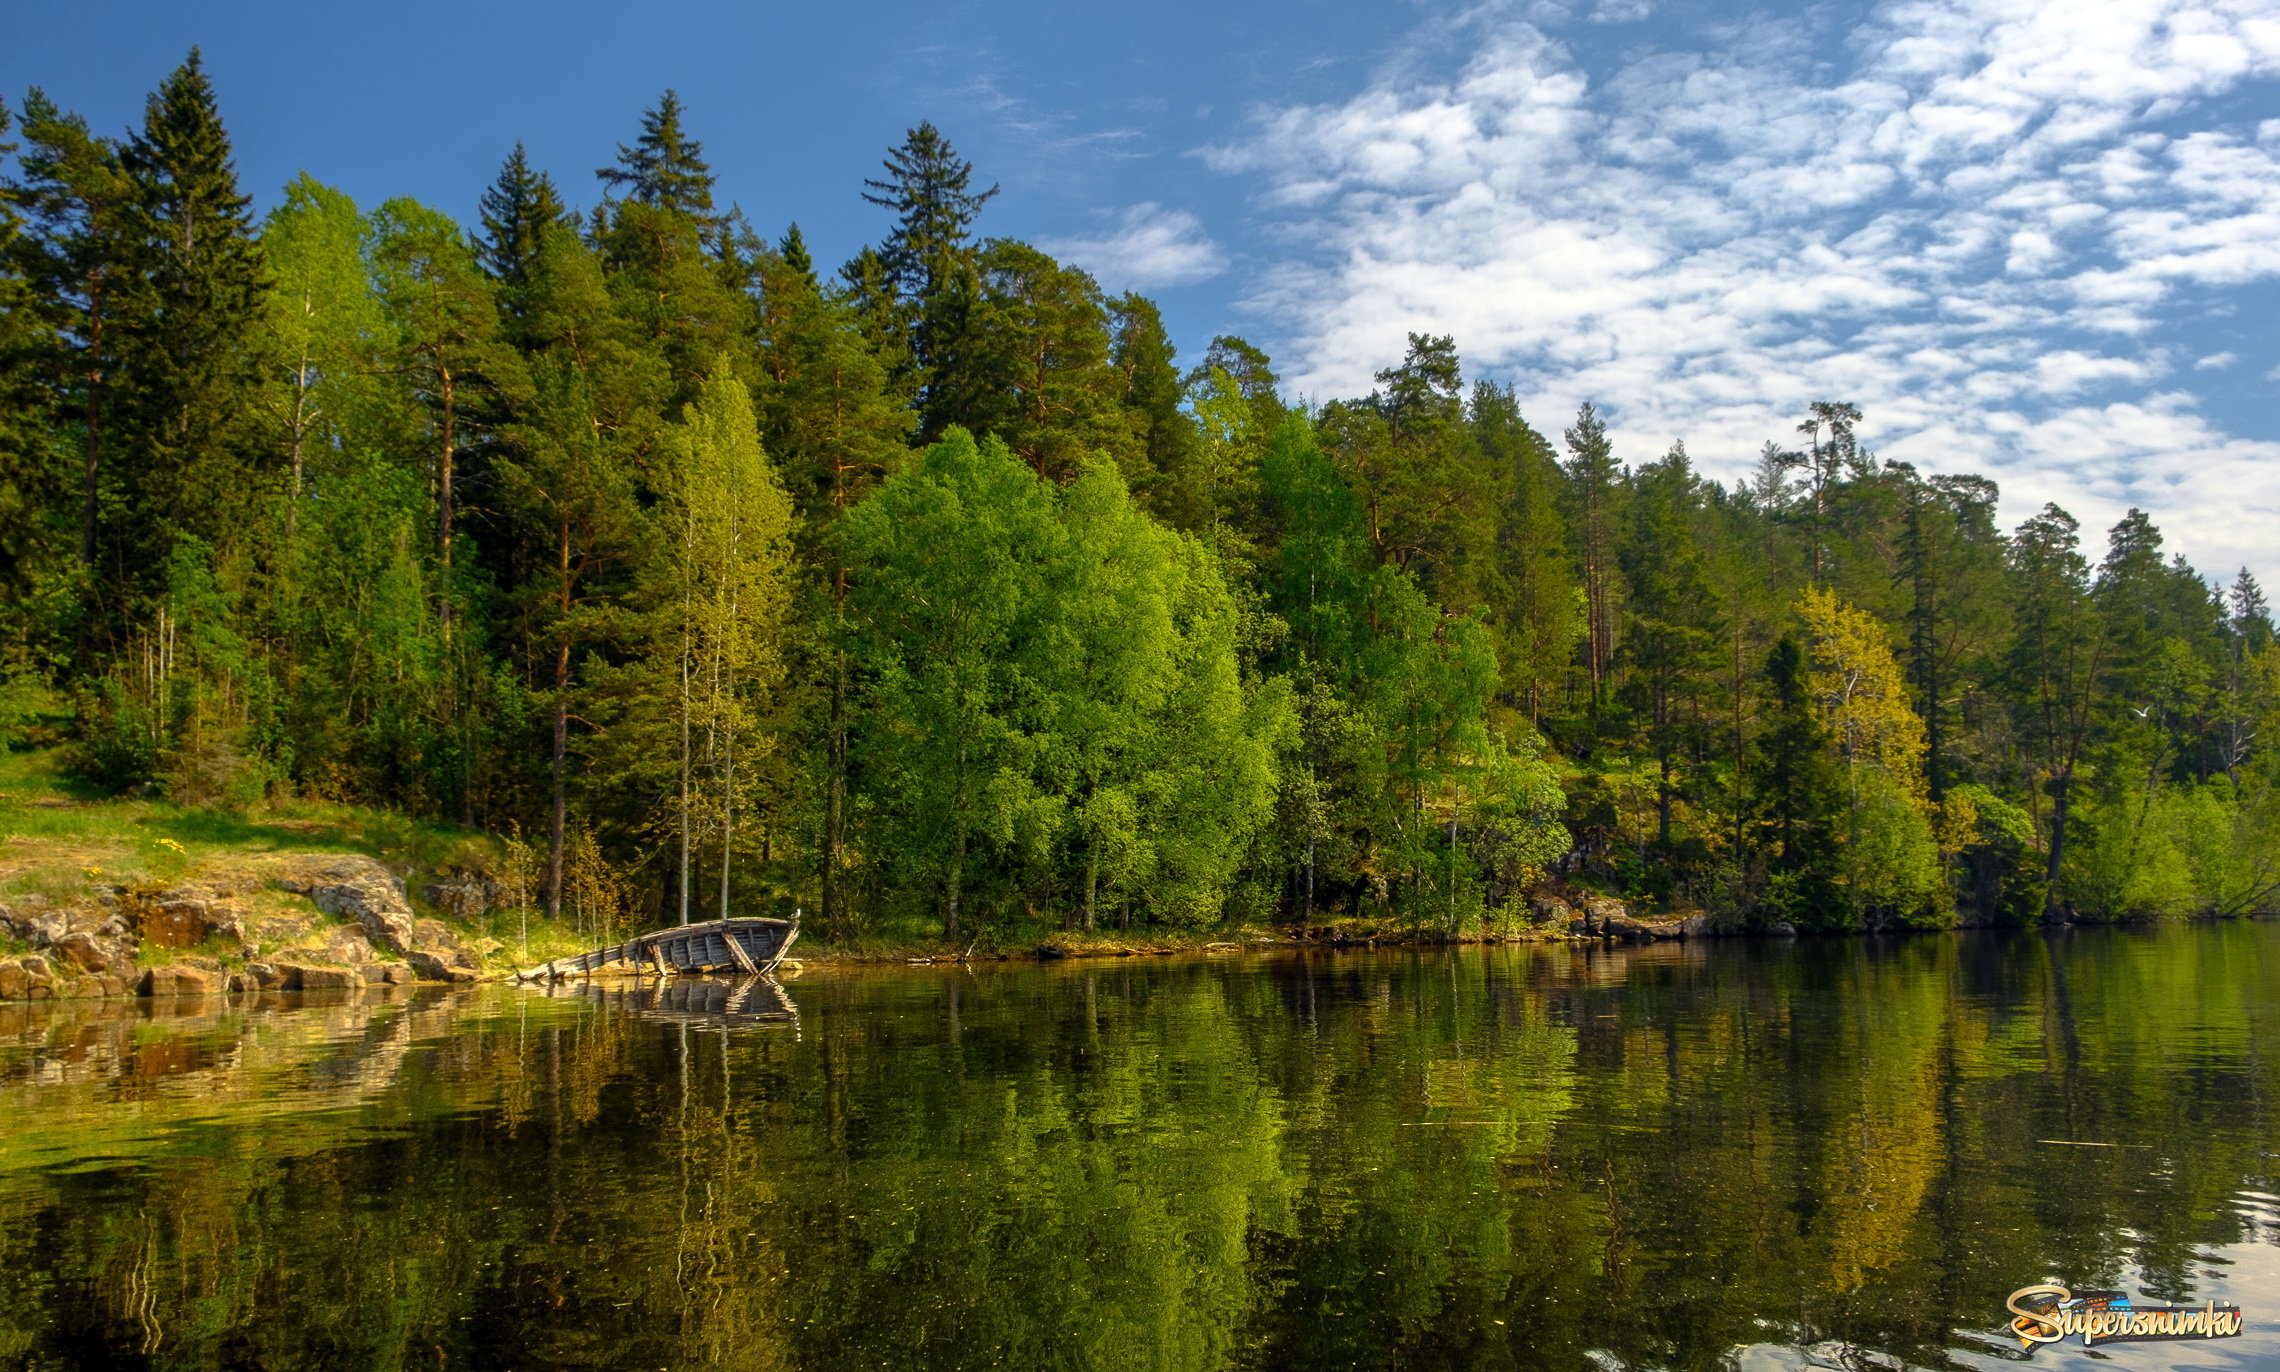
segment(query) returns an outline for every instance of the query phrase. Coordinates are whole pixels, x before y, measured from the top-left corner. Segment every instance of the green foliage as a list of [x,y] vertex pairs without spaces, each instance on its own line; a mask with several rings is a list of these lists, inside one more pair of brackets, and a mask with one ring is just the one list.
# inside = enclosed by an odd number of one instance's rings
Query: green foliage
[[[101,137],[35,89],[0,114],[15,160],[0,197],[0,593],[0,678],[22,699],[69,703],[72,766],[100,792],[145,788],[246,812],[315,795],[531,835],[533,900],[613,929],[702,908],[819,910],[835,938],[863,940],[927,923],[951,935],[1347,916],[1457,934],[1512,924],[1543,877],[1743,922],[1846,928],[2253,912],[2280,899],[2280,667],[2262,588],[2244,568],[2221,598],[2133,510],[2096,560],[2056,506],[2003,534],[1992,481],[1877,461],[1859,408],[1825,399],[1732,490],[1702,477],[1683,448],[1626,466],[1593,404],[1551,442],[1502,384],[1466,375],[1454,337],[1414,332],[1371,394],[1290,408],[1263,351],[1222,335],[1184,370],[1160,310],[1028,245],[975,232],[991,188],[930,123],[913,128],[867,187],[886,232],[826,282],[796,226],[769,244],[730,209],[671,90],[600,176],[609,198],[581,219],[519,145],[482,197],[480,234],[401,197],[372,212],[300,175],[256,232],[212,89],[194,52],[122,138]],[[0,735],[21,744],[60,726],[0,705]]]
[[969,928],[968,898],[988,899],[1001,920],[1016,908],[1073,907],[1088,928],[1106,903],[1141,902],[1155,917],[1181,923],[1216,916],[1249,838],[1274,806],[1276,751],[1291,728],[1283,689],[1245,682],[1236,655],[1237,610],[1214,561],[1200,545],[1151,521],[1133,505],[1114,469],[1095,461],[1059,496],[1004,448],[954,431],[847,517],[844,539],[852,572],[849,652],[859,669],[857,764],[878,790],[880,835],[867,846],[881,868],[914,865],[933,879],[905,884],[940,890],[945,938]]

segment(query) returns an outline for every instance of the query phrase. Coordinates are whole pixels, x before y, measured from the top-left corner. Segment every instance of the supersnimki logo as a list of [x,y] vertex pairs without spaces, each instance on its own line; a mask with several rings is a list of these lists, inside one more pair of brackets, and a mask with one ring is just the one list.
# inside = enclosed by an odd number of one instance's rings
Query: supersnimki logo
[[2243,1332],[2243,1318],[2238,1306],[2209,1302],[2199,1306],[2138,1306],[2120,1291],[2072,1291],[2056,1284],[2026,1286],[2012,1293],[2005,1306],[2015,1317],[2007,1325],[2025,1350],[2077,1336],[2085,1346],[2119,1343],[2237,1337]]

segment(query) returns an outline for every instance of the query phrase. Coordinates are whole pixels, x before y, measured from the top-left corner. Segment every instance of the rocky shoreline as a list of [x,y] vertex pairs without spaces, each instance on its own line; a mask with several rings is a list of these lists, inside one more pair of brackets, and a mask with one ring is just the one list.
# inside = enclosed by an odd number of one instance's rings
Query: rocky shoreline
[[[0,959],[0,1000],[199,995],[234,992],[343,990],[372,985],[473,982],[481,978],[484,947],[470,944],[439,920],[420,918],[410,906],[402,880],[369,856],[263,856],[174,885],[113,887],[94,905],[57,906],[35,899],[0,908],[0,935],[28,945],[31,952]],[[305,904],[280,900],[275,893],[300,897]]]

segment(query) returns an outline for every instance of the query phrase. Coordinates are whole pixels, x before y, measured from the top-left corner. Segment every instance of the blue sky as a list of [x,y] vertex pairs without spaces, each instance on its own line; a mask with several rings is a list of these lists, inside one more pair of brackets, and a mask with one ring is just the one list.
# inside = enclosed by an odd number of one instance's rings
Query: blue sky
[[839,261],[884,228],[858,187],[909,124],[932,118],[1003,192],[982,228],[1032,240],[1159,300],[1188,355],[1225,330],[1271,350],[1291,388],[1319,399],[1363,392],[1412,329],[1454,333],[1471,372],[1514,383],[1537,426],[1555,433],[1587,397],[1609,414],[1622,457],[1645,461],[1680,439],[1705,471],[1731,480],[1815,398],[1855,400],[1871,447],[1929,470],[1982,470],[2002,481],[2010,520],[2055,499],[2099,531],[2136,503],[2209,575],[2280,574],[2280,81],[2280,0],[1922,0],[1757,7],[1684,0],[1546,0],[1517,4],[793,5],[197,5],[84,1],[0,11],[0,86],[13,104],[31,83],[114,132],[193,41],[203,46],[251,188],[266,197],[301,168],[370,204],[405,193],[463,217],[517,139],[577,201],[664,86],[678,89],[728,196],[770,233],[797,218],[822,260]]

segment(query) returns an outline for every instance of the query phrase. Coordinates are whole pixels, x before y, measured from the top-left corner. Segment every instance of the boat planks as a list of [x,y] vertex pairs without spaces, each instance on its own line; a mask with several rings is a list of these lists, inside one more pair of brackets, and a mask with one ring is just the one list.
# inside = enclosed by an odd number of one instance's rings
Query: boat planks
[[559,958],[517,973],[518,981],[552,981],[599,975],[674,975],[721,971],[750,976],[768,973],[776,967],[797,937],[798,922],[768,918],[740,918],[669,927],[571,957]]

